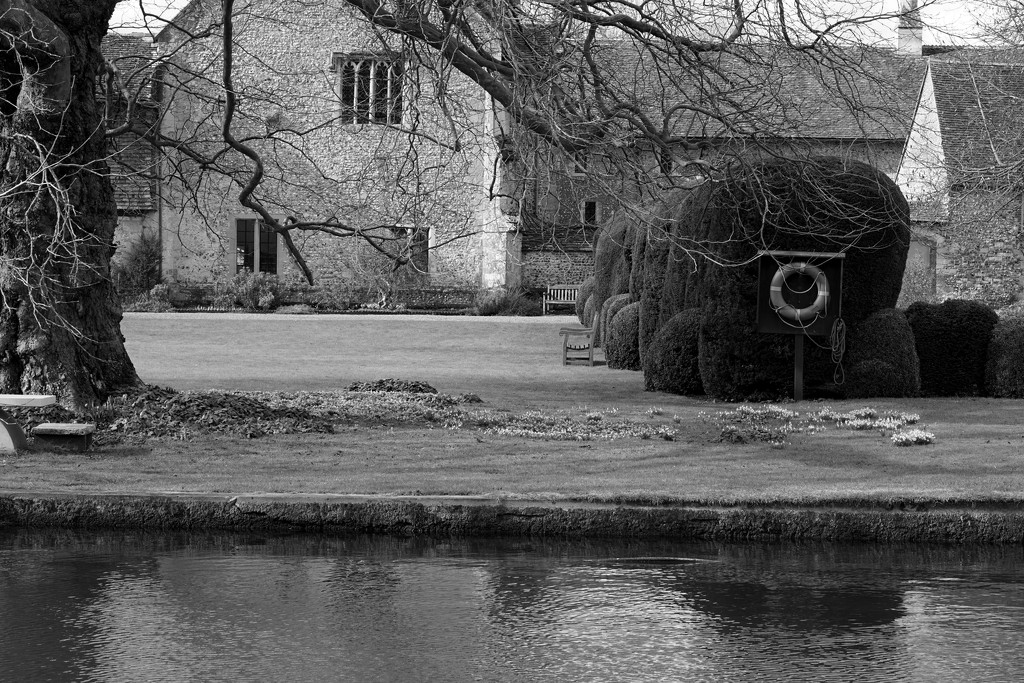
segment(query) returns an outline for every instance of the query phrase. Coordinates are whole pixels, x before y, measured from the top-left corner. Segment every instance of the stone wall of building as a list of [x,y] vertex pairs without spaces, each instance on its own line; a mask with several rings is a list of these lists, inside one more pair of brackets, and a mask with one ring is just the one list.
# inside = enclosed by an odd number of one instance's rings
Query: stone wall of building
[[[492,264],[505,262],[509,222],[489,197],[497,150],[488,124],[494,113],[477,86],[455,76],[436,77],[441,65],[406,62],[403,118],[394,124],[354,123],[340,119],[338,60],[346,57],[382,55],[400,48],[370,31],[338,0],[295,7],[266,0],[253,0],[250,9],[237,19],[234,81],[240,104],[234,134],[258,150],[267,167],[266,180],[255,193],[275,218],[295,217],[299,222],[333,221],[340,227],[391,235],[383,226],[405,226],[429,230],[429,281],[438,284],[504,284],[504,272]],[[253,162],[231,151],[217,162],[244,172],[234,180],[207,174],[180,153],[169,163],[187,177],[188,183],[165,180],[163,221],[165,274],[171,279],[186,282],[216,282],[232,277],[235,267],[234,221],[258,215],[240,204],[237,198]],[[187,85],[205,91],[210,98],[205,102],[173,87],[174,78],[186,79],[185,70],[171,73],[165,95],[172,101],[163,127],[168,134],[210,138],[209,151],[223,146],[218,137],[221,115],[216,97],[219,78],[219,38],[185,47],[177,57],[191,71],[203,71],[205,79]],[[391,262],[358,237],[342,237],[310,230],[293,232],[295,243],[319,282],[327,283],[392,277]],[[205,0],[190,9],[187,19],[198,24],[215,15],[219,2]],[[290,257],[279,258],[279,276],[292,282],[302,274]],[[172,29],[161,35],[160,47],[168,52],[177,48],[179,38]],[[443,98],[448,114],[435,104]]]
[[936,265],[937,294],[949,298],[977,299],[998,307],[1008,304],[1024,295],[1024,233],[1021,228],[1021,198],[979,191],[966,195],[955,195],[951,198],[949,220],[946,224],[933,224],[932,233],[937,246]]
[[574,252],[536,251],[524,253],[522,261],[522,284],[524,288],[534,289],[556,284],[581,284],[586,279],[594,274],[593,252]]

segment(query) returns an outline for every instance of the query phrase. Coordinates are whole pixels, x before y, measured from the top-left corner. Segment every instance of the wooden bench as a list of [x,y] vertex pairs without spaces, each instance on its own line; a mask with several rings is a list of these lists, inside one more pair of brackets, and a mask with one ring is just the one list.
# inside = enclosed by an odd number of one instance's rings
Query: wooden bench
[[542,315],[547,315],[550,308],[558,306],[571,306],[574,310],[578,296],[580,285],[557,284],[548,286],[543,296],[542,311]]
[[562,351],[562,365],[579,364],[594,365],[593,328],[561,328],[560,334],[563,338]]
[[[56,404],[56,396],[52,395],[18,394],[0,394],[0,452],[11,453],[27,447],[27,439],[23,430],[2,408],[6,407],[44,407]],[[39,436],[38,431],[40,427],[47,426],[58,430],[78,432],[71,441],[61,444],[77,448],[80,444],[84,444],[83,451],[91,442],[91,435],[95,430],[95,424],[48,423],[36,427],[33,431],[34,436]],[[88,429],[86,434],[82,436],[83,427]]]

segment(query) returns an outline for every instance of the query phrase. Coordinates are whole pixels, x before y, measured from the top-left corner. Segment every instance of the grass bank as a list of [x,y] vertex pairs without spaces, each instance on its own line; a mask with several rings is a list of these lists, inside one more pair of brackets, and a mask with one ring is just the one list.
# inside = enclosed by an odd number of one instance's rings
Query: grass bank
[[[603,367],[560,366],[558,328],[570,321],[567,317],[523,318],[134,314],[124,320],[125,341],[144,381],[186,390],[245,391],[245,398],[289,410],[298,407],[332,426],[329,431],[311,429],[249,437],[246,431],[227,429],[210,403],[179,430],[158,430],[148,439],[145,415],[125,428],[124,438],[103,440],[88,454],[36,451],[0,457],[0,488],[12,496],[113,494],[229,497],[252,495],[470,496],[509,503],[684,505],[712,508],[930,510],[968,509],[1016,510],[1024,499],[1024,403],[984,398],[888,400],[828,403],[835,414],[870,406],[880,413],[915,413],[917,427],[936,435],[934,444],[896,448],[891,428],[857,429],[820,417],[825,403],[786,403],[773,421],[759,423],[736,412],[737,405],[643,391],[641,374]],[[388,377],[426,382],[454,398],[444,405],[402,403],[346,393],[348,384]],[[477,394],[483,403],[460,402],[462,394]],[[160,424],[160,415],[150,413],[149,424]]]

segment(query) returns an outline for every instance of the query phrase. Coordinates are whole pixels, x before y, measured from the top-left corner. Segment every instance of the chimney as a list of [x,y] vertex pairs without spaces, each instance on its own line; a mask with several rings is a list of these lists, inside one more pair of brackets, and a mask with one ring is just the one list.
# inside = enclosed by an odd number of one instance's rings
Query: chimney
[[920,16],[917,0],[901,0],[897,44],[897,53],[906,56],[921,56],[923,44],[923,26]]

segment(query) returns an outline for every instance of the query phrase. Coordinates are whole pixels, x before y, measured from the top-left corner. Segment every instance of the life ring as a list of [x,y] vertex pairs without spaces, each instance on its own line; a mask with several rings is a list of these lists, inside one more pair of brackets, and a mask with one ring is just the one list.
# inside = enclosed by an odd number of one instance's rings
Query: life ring
[[[803,323],[814,319],[825,311],[828,305],[829,291],[828,279],[821,269],[805,262],[795,262],[780,265],[771,282],[770,289],[770,299],[771,307],[783,318],[795,323]],[[783,293],[783,285],[790,276],[797,273],[807,275],[813,278],[817,288],[817,297],[811,305],[798,309],[786,302]]]

